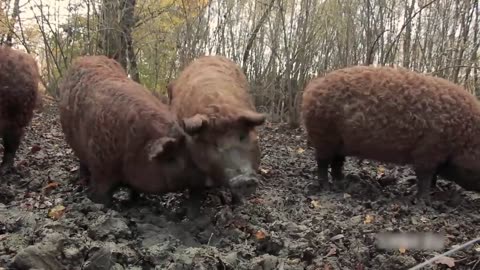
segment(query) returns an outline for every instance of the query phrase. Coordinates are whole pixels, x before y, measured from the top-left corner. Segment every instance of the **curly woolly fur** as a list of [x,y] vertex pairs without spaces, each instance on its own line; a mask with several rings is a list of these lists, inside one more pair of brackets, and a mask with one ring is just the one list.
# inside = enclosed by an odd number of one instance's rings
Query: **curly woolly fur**
[[[249,85],[246,77],[240,68],[234,62],[223,56],[203,56],[196,59],[185,68],[175,80],[168,85],[167,90],[172,109],[177,113],[179,117],[192,117],[197,114],[205,115],[209,123],[208,125],[210,134],[221,134],[231,130],[240,129],[243,124],[241,120],[247,118],[251,118],[261,124],[266,117],[256,112],[252,97],[249,93]],[[257,133],[253,127],[248,134],[253,144],[257,145]],[[258,146],[253,147],[259,152]]]
[[[333,179],[342,177],[342,167],[345,156],[352,156],[392,163],[413,165],[418,181],[418,196],[427,198],[430,183],[435,183],[437,173],[456,182],[462,186],[480,190],[480,106],[476,98],[461,87],[441,78],[420,74],[403,68],[356,66],[333,71],[322,77],[315,78],[308,83],[303,94],[302,115],[309,139],[316,150],[320,181],[327,181],[327,165],[331,165]],[[465,169],[470,177],[465,177]]]
[[25,131],[25,127],[31,122],[39,97],[38,86],[40,79],[39,69],[37,63],[34,58],[30,55],[21,51],[5,46],[0,46],[0,133],[3,136],[5,152],[0,170],[2,171],[13,166],[13,162],[15,155]]
[[202,184],[191,182],[199,179],[192,177],[197,175],[186,150],[186,141],[188,137],[180,126],[176,116],[168,110],[168,106],[164,104],[141,85],[129,79],[125,71],[118,62],[103,56],[86,56],[76,58],[65,75],[60,86],[60,99],[59,103],[61,124],[67,141],[80,161],[81,174],[91,176],[91,199],[100,202],[109,204],[111,195],[115,188],[122,183],[142,192],[159,193],[182,190],[190,185]]
[[255,107],[251,96],[248,92],[249,86],[247,79],[240,68],[232,61],[222,56],[203,56],[196,59],[185,68],[175,80],[168,85],[167,90],[171,103],[172,107],[180,117],[190,117],[196,114],[202,114],[207,115],[209,119],[216,119],[216,125],[211,128],[221,130],[237,123],[238,117],[251,112],[255,112]]

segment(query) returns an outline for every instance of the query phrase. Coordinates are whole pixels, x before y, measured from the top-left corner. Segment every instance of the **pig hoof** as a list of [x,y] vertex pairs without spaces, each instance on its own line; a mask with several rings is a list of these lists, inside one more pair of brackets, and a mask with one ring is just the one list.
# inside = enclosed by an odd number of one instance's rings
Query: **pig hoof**
[[244,203],[243,196],[240,195],[235,193],[232,193],[232,199],[231,201],[233,205],[241,206]]
[[83,187],[89,186],[89,179],[87,178],[77,178],[76,181],[77,184],[81,186],[85,186]]
[[107,196],[108,195],[99,194],[95,192],[90,192],[92,191],[88,192],[88,198],[93,202],[97,204],[102,204],[107,207],[110,207],[112,203],[112,201],[111,197]]
[[331,188],[331,184],[327,181],[329,180],[325,181],[321,181],[319,182],[319,186],[322,191],[330,191],[332,187]]
[[186,217],[190,220],[194,220],[198,218],[200,216],[201,212],[200,205],[189,205],[186,210]]
[[140,196],[139,192],[136,191],[131,189],[130,192],[129,196],[129,200],[134,203],[139,201],[140,197]]
[[16,171],[13,165],[9,164],[2,164],[0,167],[0,176],[2,176],[16,172]]
[[430,196],[420,196],[418,195],[413,198],[414,203],[418,208],[422,210],[426,210],[431,204]]

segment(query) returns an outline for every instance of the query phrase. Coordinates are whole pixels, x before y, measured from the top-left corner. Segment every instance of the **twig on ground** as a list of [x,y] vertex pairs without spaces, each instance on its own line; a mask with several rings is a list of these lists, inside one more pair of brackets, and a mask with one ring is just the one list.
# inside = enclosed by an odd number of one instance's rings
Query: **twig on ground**
[[416,270],[433,263],[435,261],[440,258],[451,254],[468,246],[480,241],[480,237],[477,238],[472,240],[461,245],[446,252],[442,254],[440,254],[424,262],[409,269],[407,270]]

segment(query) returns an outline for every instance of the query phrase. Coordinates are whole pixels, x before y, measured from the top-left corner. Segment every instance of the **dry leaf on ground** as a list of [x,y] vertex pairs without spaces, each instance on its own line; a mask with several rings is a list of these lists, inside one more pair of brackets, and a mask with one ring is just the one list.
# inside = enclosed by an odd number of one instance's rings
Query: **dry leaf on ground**
[[316,209],[320,208],[321,206],[319,201],[317,200],[312,200],[311,202],[311,206]]
[[255,235],[255,236],[257,240],[261,240],[265,239],[266,235],[263,231],[259,230],[258,230]]
[[364,219],[364,224],[368,224],[372,223],[374,219],[373,215],[368,215],[367,213],[365,220]]
[[455,265],[455,259],[450,257],[444,256],[445,257],[441,257],[435,261],[438,264],[443,264],[448,266],[449,267],[454,267]]
[[56,220],[58,219],[63,215],[65,211],[65,207],[62,205],[58,205],[51,209],[50,210],[48,214],[48,217],[53,218],[51,219]]
[[58,182],[51,182],[42,188],[44,192],[48,192],[55,188],[56,188],[60,185],[59,184]]

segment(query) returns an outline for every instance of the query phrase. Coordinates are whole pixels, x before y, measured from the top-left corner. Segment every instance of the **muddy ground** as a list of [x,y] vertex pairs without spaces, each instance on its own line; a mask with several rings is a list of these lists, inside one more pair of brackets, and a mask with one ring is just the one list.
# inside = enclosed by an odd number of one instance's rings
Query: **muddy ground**
[[[64,142],[55,105],[47,105],[35,117],[16,159],[17,173],[4,177],[0,182],[0,264],[5,269],[263,269],[323,269],[407,269],[451,248],[479,236],[480,220],[480,194],[466,192],[450,182],[439,180],[433,195],[433,205],[424,211],[411,205],[408,199],[415,191],[415,178],[408,168],[383,165],[372,162],[349,159],[346,165],[346,181],[343,188],[328,192],[321,192],[315,180],[315,164],[312,149],[307,147],[304,132],[300,129],[293,130],[281,125],[268,124],[259,131],[263,155],[261,168],[262,182],[258,192],[242,206],[234,208],[222,204],[217,193],[211,193],[203,204],[201,216],[191,220],[187,217],[186,194],[170,194],[162,196],[142,196],[136,204],[128,203],[128,194],[125,190],[118,193],[113,209],[106,209],[101,205],[94,204],[87,198],[81,183],[76,183],[77,163],[71,151]],[[408,249],[381,250],[375,243],[375,235],[380,232],[443,232],[446,237],[445,247],[438,251],[419,251]],[[447,265],[454,263],[453,269],[480,269],[480,246],[471,246],[453,254],[451,258],[424,269],[448,269]]]

